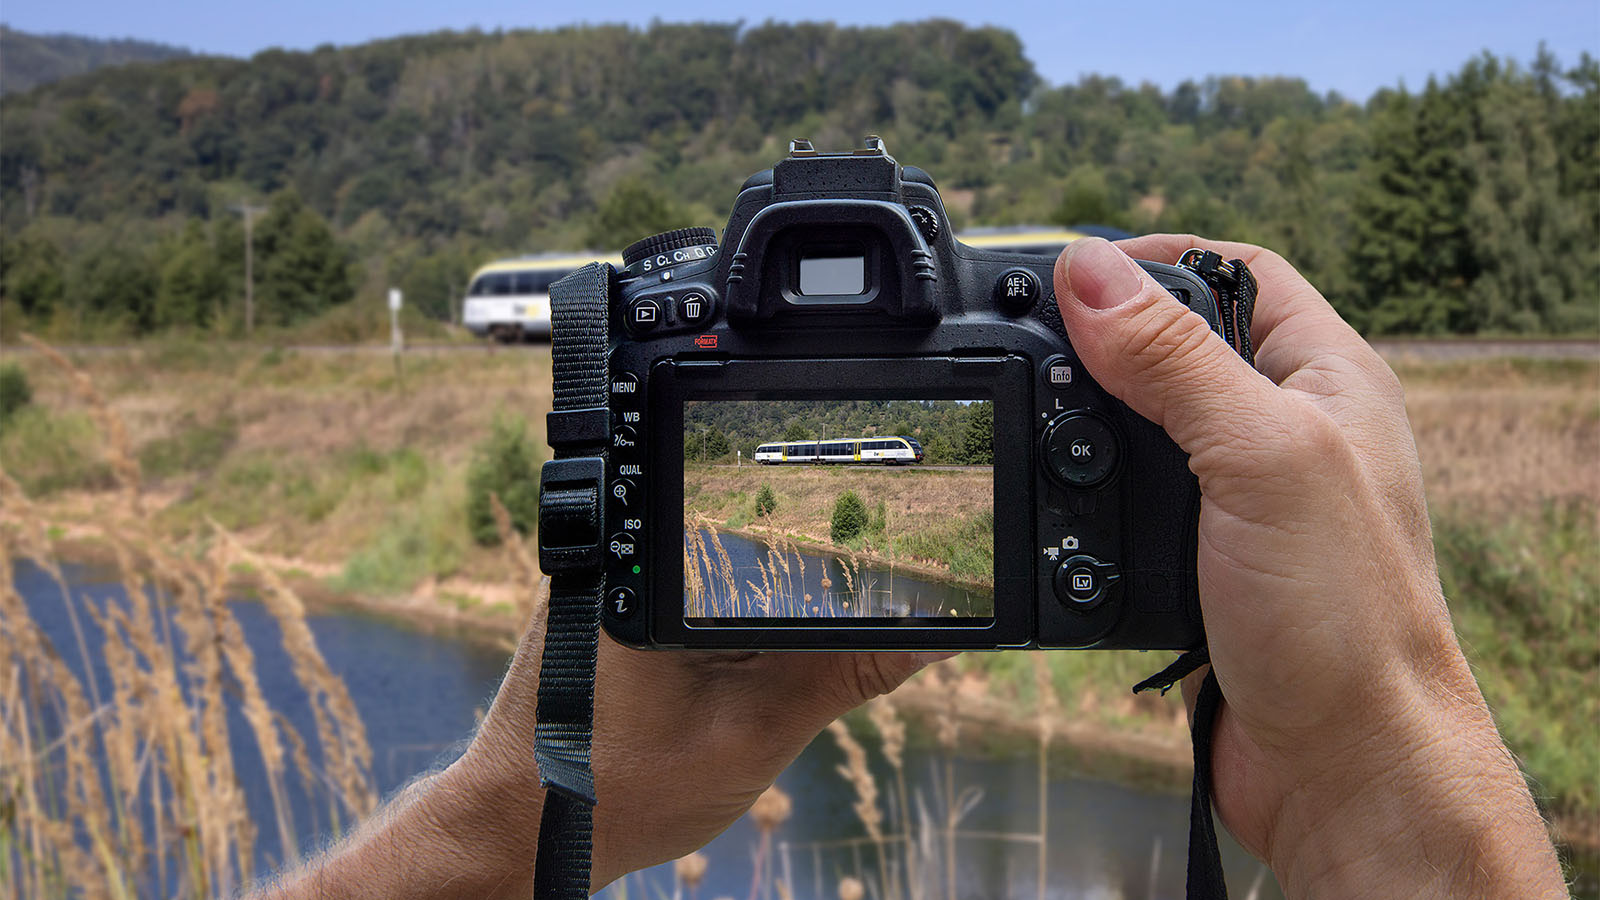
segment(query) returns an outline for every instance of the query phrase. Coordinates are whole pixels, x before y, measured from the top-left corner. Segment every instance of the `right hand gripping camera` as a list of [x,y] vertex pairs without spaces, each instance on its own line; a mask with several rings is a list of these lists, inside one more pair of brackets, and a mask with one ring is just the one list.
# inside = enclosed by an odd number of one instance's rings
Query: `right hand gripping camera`
[[[796,140],[787,158],[744,182],[719,245],[709,227],[649,236],[626,249],[621,271],[596,263],[553,289],[556,413],[551,414],[551,445],[591,450],[547,463],[541,507],[540,555],[558,567],[586,558],[603,570],[603,625],[615,638],[636,646],[759,649],[1191,648],[1204,642],[1194,569],[1200,492],[1184,455],[1162,431],[1101,389],[1079,363],[1056,306],[1050,257],[974,249],[956,240],[930,175],[899,164],[871,137],[864,149],[828,154]],[[1142,262],[1144,269],[1246,357],[1255,285],[1244,264],[1194,250],[1176,265]],[[586,385],[600,400],[575,401]]]

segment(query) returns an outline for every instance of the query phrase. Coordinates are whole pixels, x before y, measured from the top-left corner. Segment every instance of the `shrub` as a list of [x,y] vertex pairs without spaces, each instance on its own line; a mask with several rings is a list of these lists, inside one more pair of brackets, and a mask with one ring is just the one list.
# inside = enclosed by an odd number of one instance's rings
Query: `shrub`
[[755,506],[756,516],[764,518],[776,510],[778,503],[776,496],[769,484],[763,483],[755,499]]
[[492,510],[490,495],[497,495],[509,513],[513,527],[521,534],[528,534],[537,524],[540,452],[526,432],[526,424],[522,419],[496,417],[487,438],[475,447],[474,456],[467,473],[467,510],[468,526],[474,541],[483,546],[496,546],[500,540]]
[[853,490],[846,490],[837,500],[833,510],[831,524],[831,540],[837,544],[842,544],[859,536],[866,527],[868,519],[867,509],[859,496]]
[[17,364],[11,363],[0,366],[0,425],[7,423],[15,412],[30,403],[32,398],[31,387],[24,371]]

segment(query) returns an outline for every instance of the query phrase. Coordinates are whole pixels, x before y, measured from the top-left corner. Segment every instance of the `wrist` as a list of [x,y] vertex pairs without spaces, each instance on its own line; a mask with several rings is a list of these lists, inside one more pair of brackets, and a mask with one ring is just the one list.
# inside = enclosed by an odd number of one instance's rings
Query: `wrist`
[[477,886],[470,896],[495,897],[525,897],[530,895],[544,795],[530,751],[523,762],[496,758],[475,743],[465,754],[435,778],[426,795],[426,815],[441,845],[449,848],[460,868],[459,877]]
[[1547,830],[1457,647],[1434,665],[1402,675],[1390,688],[1394,694],[1373,714],[1378,723],[1302,770],[1316,772],[1287,795],[1272,832],[1270,862],[1289,897],[1339,897],[1375,894],[1420,897],[1567,896]]

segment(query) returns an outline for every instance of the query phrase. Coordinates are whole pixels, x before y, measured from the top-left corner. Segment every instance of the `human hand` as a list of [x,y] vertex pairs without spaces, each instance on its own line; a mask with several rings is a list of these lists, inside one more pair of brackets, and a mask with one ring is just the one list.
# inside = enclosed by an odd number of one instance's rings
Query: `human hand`
[[[742,815],[817,734],[838,716],[893,688],[927,664],[951,653],[768,653],[651,652],[626,649],[602,635],[597,669],[593,763],[597,796],[591,890],[597,890],[627,872],[674,859],[704,845]],[[477,738],[448,774],[468,786],[465,802],[487,804],[483,817],[492,824],[491,853],[508,865],[502,896],[529,896],[542,793],[532,755],[539,667],[545,631],[541,620],[526,633]]]
[[[1079,358],[1101,386],[1165,429],[1188,454],[1202,492],[1198,555],[1199,588],[1212,663],[1226,701],[1215,724],[1212,779],[1219,817],[1247,849],[1269,861],[1289,896],[1389,893],[1406,896],[1522,893],[1567,896],[1548,835],[1459,649],[1440,587],[1417,455],[1398,379],[1378,355],[1284,259],[1258,247],[1155,234],[1113,244],[1089,238],[1071,244],[1056,263],[1055,282],[1062,316]],[[1128,258],[1173,262],[1191,246],[1245,260],[1261,284],[1252,331],[1259,371],[1253,370],[1205,324]],[[1191,698],[1201,672],[1184,685]]]

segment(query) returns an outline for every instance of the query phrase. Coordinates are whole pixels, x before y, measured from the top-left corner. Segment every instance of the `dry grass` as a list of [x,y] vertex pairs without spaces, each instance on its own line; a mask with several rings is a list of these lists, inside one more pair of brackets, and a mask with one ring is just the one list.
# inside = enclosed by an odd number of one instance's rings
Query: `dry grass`
[[[320,771],[314,768],[303,739],[263,695],[251,650],[227,602],[228,572],[235,563],[251,561],[249,553],[221,527],[203,551],[176,554],[145,512],[138,467],[120,419],[89,376],[42,346],[41,355],[55,366],[104,430],[103,452],[119,483],[114,503],[103,505],[95,522],[100,538],[114,549],[125,595],[99,604],[68,591],[42,517],[17,482],[0,472],[6,522],[0,530],[0,799],[8,813],[0,822],[0,889],[7,897],[229,897],[251,880],[259,825],[250,817],[229,740],[225,684],[232,683],[262,757],[274,804],[280,847],[298,847],[288,809],[283,742],[293,745],[309,797],[326,799],[333,826],[368,814],[376,803],[370,773],[371,755],[359,716],[341,680],[328,669],[304,620],[304,608],[292,591],[269,575],[266,603],[277,619],[297,677],[311,699],[319,737]],[[12,560],[26,558],[55,577],[74,633],[80,671],[69,665],[16,589]],[[96,678],[79,613],[99,625],[108,683]]]
[[955,509],[970,514],[994,508],[992,477],[987,470],[940,471],[931,469],[804,466],[749,466],[737,467],[688,466],[685,475],[686,513],[704,515],[721,522],[737,514],[754,521],[753,498],[763,482],[771,485],[779,498],[776,511],[760,520],[764,527],[826,543],[829,539],[833,505],[845,490],[856,490],[870,511],[882,500],[891,521],[926,522],[947,519]]
[[1416,435],[1430,503],[1437,510],[1459,505],[1496,517],[1537,512],[1545,502],[1579,498],[1600,503],[1600,367],[1592,363],[1502,360],[1483,363],[1404,367],[1399,372],[1406,389],[1408,415]]

